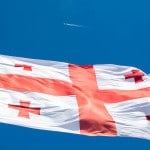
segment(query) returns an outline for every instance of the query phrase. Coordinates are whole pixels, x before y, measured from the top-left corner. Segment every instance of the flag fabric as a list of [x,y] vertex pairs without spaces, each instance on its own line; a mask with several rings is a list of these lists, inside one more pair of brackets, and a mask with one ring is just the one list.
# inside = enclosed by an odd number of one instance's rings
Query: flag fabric
[[60,62],[34,59],[31,59],[16,57],[0,55],[0,122],[39,129],[64,132],[87,135],[100,136],[120,136],[150,139],[150,76],[139,69],[134,67],[107,64],[97,65],[90,65],[82,66]]

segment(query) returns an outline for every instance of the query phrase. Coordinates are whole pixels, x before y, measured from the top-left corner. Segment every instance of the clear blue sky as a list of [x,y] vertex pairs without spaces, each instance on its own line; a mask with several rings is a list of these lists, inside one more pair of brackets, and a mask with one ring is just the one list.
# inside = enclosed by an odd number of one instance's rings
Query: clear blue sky
[[[150,0],[68,0],[0,0],[0,53],[2,54],[18,56],[24,57],[45,59],[68,62],[78,64],[108,64],[128,65],[137,67],[150,74],[150,65],[149,61],[150,51]],[[46,131],[36,130],[10,125],[0,124],[0,149],[4,150],[8,150],[12,149],[17,150],[28,150],[33,149],[37,150],[54,149],[74,149],[72,150],[81,149],[103,149],[107,150],[114,149],[134,149],[138,150],[150,148],[150,141],[146,140],[131,138],[126,138],[94,137],[90,137]]]

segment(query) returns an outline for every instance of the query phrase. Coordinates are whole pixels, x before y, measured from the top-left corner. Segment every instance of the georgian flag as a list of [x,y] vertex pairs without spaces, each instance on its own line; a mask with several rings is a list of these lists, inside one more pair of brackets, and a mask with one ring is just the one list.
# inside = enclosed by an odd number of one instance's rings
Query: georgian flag
[[1,55],[0,58],[0,122],[5,123],[46,130],[88,135],[99,136],[124,136],[150,139],[150,76],[149,76],[139,69],[127,66],[109,65],[93,65],[81,66],[65,63],[52,61],[28,59]]

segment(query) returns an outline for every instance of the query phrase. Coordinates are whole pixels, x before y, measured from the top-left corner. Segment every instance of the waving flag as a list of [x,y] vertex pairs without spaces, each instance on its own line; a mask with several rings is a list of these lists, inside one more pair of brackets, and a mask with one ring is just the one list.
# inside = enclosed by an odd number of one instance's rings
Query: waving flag
[[0,55],[0,122],[40,129],[88,135],[101,136],[124,136],[150,139],[150,77],[142,71],[134,67],[113,65],[95,65],[79,66],[77,65],[53,61],[39,60]]

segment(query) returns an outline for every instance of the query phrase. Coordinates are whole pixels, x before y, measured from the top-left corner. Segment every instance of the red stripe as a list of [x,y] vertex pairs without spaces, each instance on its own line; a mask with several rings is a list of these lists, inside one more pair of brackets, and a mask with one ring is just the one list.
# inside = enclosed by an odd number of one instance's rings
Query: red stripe
[[27,76],[11,74],[0,74],[0,88],[1,88],[18,91],[27,92],[36,92],[53,95],[64,96],[70,95],[74,95],[73,88],[71,83],[60,80],[52,79],[43,78]]
[[123,102],[128,100],[132,100],[145,97],[150,97],[150,88],[142,88],[144,89],[132,90],[112,90],[114,89],[110,90],[100,90],[96,92],[96,95],[100,101],[102,101],[106,103],[112,103]]
[[98,92],[98,88],[96,78],[95,72],[93,68],[93,66],[80,67],[80,66],[73,65],[69,65],[69,67],[70,77],[73,83],[73,87],[77,90],[75,90],[75,95],[76,95],[79,108],[80,126],[80,131],[82,134],[95,135],[116,135],[117,133],[115,123],[113,119],[106,109],[103,102],[99,99],[98,98],[96,94]]
[[[87,90],[89,94],[90,92],[94,90],[93,87],[96,90],[94,94],[99,100],[104,102],[107,103],[115,103],[130,100],[145,97],[150,97],[150,88],[146,88],[135,90],[99,90],[92,85],[93,84],[95,79],[85,80],[87,79],[83,77],[83,79],[79,78],[82,75],[81,70],[79,74],[78,75],[78,70],[74,70],[75,75],[73,76],[79,76],[78,78],[78,82],[80,83],[75,82],[74,86],[72,88],[72,83],[56,79],[52,79],[35,77],[25,76],[21,75],[9,74],[0,74],[0,88],[2,88],[19,91],[26,92],[36,92],[48,94],[53,95],[59,95],[63,96],[74,95],[82,89],[82,92],[86,92]],[[84,76],[86,77],[87,72],[84,72]],[[82,88],[81,83],[85,86],[84,88],[83,86]],[[87,89],[84,91],[83,90],[83,89]],[[86,83],[83,84],[83,81],[84,82]]]

